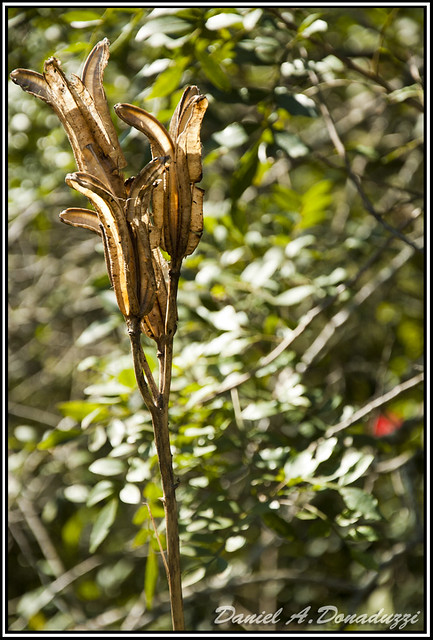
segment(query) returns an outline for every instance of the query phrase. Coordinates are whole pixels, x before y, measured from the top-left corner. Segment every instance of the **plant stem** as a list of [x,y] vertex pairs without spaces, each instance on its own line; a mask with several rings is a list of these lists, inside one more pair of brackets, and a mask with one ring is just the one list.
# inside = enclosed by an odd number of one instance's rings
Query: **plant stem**
[[182,597],[178,521],[178,513],[175,492],[175,487],[170,446],[168,420],[168,402],[158,408],[157,413],[152,418],[153,422],[156,446],[162,482],[166,527],[168,576],[173,630],[184,630],[183,602]]
[[[166,335],[164,347],[161,351],[163,377],[160,381],[160,393],[155,397],[156,387],[149,369],[145,369],[148,385],[143,374],[143,365],[145,359],[140,340],[140,329],[138,319],[128,319],[127,325],[131,343],[135,374],[140,392],[145,403],[151,414],[162,485],[166,527],[168,578],[170,597],[173,630],[184,630],[184,621],[181,578],[177,504],[176,499],[168,420],[168,409],[171,378],[171,367],[175,322],[172,330]],[[175,290],[170,297],[175,300],[177,289],[177,277]],[[177,306],[169,305],[174,313]]]

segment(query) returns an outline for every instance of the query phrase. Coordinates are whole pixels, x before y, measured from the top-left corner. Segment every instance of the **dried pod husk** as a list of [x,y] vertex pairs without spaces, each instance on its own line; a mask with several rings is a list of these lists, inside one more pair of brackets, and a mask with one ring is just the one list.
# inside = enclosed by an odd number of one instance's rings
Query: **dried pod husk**
[[124,168],[127,164],[119,143],[117,134],[112,121],[103,85],[103,74],[109,58],[109,40],[105,38],[95,45],[85,62],[81,76],[83,82],[93,99],[98,113],[102,121],[103,127],[111,144],[110,155],[118,169]]
[[153,339],[158,343],[163,339],[166,334],[167,308],[168,300],[169,267],[159,248],[152,251],[152,260],[157,286],[157,292],[155,302],[150,312],[142,319],[141,326],[141,330],[149,337]]
[[159,240],[161,248],[169,254],[175,262],[179,262],[185,255],[189,255],[196,247],[202,232],[202,192],[197,194],[193,185],[202,178],[200,130],[204,114],[208,105],[207,100],[195,85],[186,88],[171,120],[169,132],[152,115],[136,106],[128,104],[118,104],[114,107],[117,115],[130,125],[138,129],[148,137],[154,157],[163,153],[169,158],[171,162],[160,183],[153,189],[151,203],[155,229],[162,231],[153,233],[152,246]]
[[72,226],[82,228],[93,231],[102,237],[101,224],[97,214],[93,211],[82,208],[68,208],[60,213],[59,216],[62,222]]
[[179,110],[173,128],[177,135],[175,147],[176,151],[176,168],[179,196],[179,223],[177,243],[178,250],[182,257],[190,254],[196,248],[202,232],[202,220],[203,192],[197,191],[195,185],[202,177],[200,131],[202,122],[208,103],[206,98],[198,93],[197,87],[192,87],[184,91],[183,109]]
[[125,317],[140,317],[140,307],[137,294],[136,254],[124,213],[123,207],[113,195],[105,189],[105,185],[93,176],[80,172],[67,175],[65,179],[67,184],[87,197],[95,208],[103,229],[104,244],[106,260],[119,307]]
[[157,287],[152,261],[152,255],[149,240],[149,232],[146,224],[143,220],[135,219],[130,224],[133,235],[133,242],[135,247],[137,279],[137,293],[139,305],[139,312],[138,316],[141,318],[150,312],[155,302]]
[[201,238],[203,231],[203,208],[204,190],[193,184],[192,191],[191,215],[187,245],[185,251],[185,256],[190,255],[196,248]]
[[125,103],[117,103],[114,107],[115,112],[123,121],[137,129],[146,135],[150,142],[153,157],[169,156],[171,159],[174,155],[174,149],[173,142],[169,134],[163,125],[151,114],[137,106]]
[[171,119],[169,129],[169,133],[173,141],[176,141],[179,134],[184,128],[187,121],[190,115],[190,110],[192,105],[195,101],[196,97],[200,95],[200,92],[197,86],[188,86],[184,91]]
[[60,120],[68,136],[79,171],[90,173],[99,179],[106,187],[119,197],[125,197],[124,181],[119,170],[126,165],[109,112],[102,86],[102,74],[108,58],[108,42],[105,38],[90,53],[85,65],[85,77],[81,81],[76,75],[69,81],[62,70],[58,59],[51,57],[44,63],[44,75],[25,69],[16,69],[11,74],[11,79],[23,89],[50,105]]

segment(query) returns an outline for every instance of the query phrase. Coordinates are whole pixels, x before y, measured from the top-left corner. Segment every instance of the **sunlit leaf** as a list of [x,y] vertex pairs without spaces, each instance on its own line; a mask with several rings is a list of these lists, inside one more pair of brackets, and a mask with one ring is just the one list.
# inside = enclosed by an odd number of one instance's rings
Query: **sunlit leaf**
[[286,110],[290,114],[294,116],[317,117],[318,115],[314,101],[303,94],[295,94],[291,93],[284,87],[277,87],[275,90],[275,101],[277,106]]
[[47,434],[41,442],[36,447],[41,450],[45,450],[70,441],[75,439],[83,433],[80,429],[73,429],[65,430],[55,429]]
[[367,519],[372,520],[380,520],[380,515],[377,509],[378,505],[377,499],[375,497],[361,489],[357,488],[352,488],[341,487],[338,490],[348,508],[359,513]]
[[97,517],[90,535],[90,545],[89,549],[91,553],[94,553],[107,536],[115,520],[117,510],[118,502],[117,498],[113,498],[102,508]]
[[206,28],[212,31],[230,27],[236,24],[242,27],[242,16],[234,13],[226,13],[221,11],[221,12],[215,15],[210,17],[206,22]]
[[296,134],[289,133],[289,132],[284,131],[282,132],[275,132],[274,137],[276,144],[283,150],[292,158],[298,158],[306,155],[310,152],[308,148],[301,140]]
[[89,467],[89,471],[97,475],[110,476],[118,475],[124,472],[125,468],[125,464],[122,460],[110,458],[100,458],[92,463]]
[[104,480],[97,483],[91,490],[88,496],[87,501],[87,506],[92,506],[103,500],[111,495],[114,491],[114,484],[110,481]]
[[76,22],[88,22],[99,21],[101,18],[101,13],[96,12],[91,10],[82,9],[78,11],[67,11],[62,14],[62,19],[69,23]]
[[273,299],[273,304],[280,306],[292,306],[298,304],[306,298],[314,294],[316,290],[313,285],[299,285],[288,290],[280,294]]
[[159,74],[153,86],[152,91],[149,96],[149,99],[166,96],[171,94],[179,88],[184,71],[184,67],[189,59],[185,58],[177,61]]
[[99,404],[95,403],[76,400],[78,401],[71,401],[58,404],[58,407],[63,414],[64,415],[72,418],[80,422],[87,416],[93,412],[100,411],[99,418],[102,419],[108,415],[107,409]]

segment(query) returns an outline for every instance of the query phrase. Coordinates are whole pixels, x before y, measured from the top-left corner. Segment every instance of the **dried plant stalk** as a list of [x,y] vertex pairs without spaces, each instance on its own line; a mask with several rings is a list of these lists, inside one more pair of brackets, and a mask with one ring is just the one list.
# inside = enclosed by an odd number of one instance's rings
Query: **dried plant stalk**
[[[126,164],[109,111],[103,86],[103,73],[109,58],[109,41],[105,38],[93,48],[84,65],[82,76],[65,77],[58,59],[52,57],[44,64],[44,74],[24,69],[17,69],[11,73],[11,79],[23,89],[47,103],[57,114],[67,134],[73,150],[78,172],[66,175],[67,184],[87,197],[94,209],[70,208],[60,213],[60,219],[66,224],[92,231],[102,238],[107,271],[120,309],[124,317],[131,345],[134,368],[139,391],[151,415],[161,477],[166,526],[167,554],[165,565],[169,585],[173,630],[184,629],[178,525],[178,516],[168,422],[168,412],[171,382],[174,334],[177,326],[177,294],[182,260],[196,248],[203,230],[203,190],[195,185],[202,177],[200,130],[208,102],[195,85],[187,87],[174,113],[168,130],[151,114],[132,104],[118,104],[113,107],[120,118],[143,133],[149,140],[153,158],[136,176],[125,181],[122,171]],[[157,384],[146,358],[141,342],[141,333],[155,341],[159,363],[159,379]],[[170,261],[164,257],[163,252],[170,255]]]

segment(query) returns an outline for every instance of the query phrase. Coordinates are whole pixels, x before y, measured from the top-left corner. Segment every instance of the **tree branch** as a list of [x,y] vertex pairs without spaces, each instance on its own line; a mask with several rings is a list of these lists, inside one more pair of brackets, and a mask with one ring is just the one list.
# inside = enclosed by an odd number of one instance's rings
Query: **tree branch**
[[406,391],[418,385],[423,381],[424,377],[423,373],[421,373],[396,386],[385,394],[374,398],[360,409],[356,411],[352,415],[326,430],[325,437],[329,437],[347,428],[353,424],[363,419],[376,409],[386,404]]

